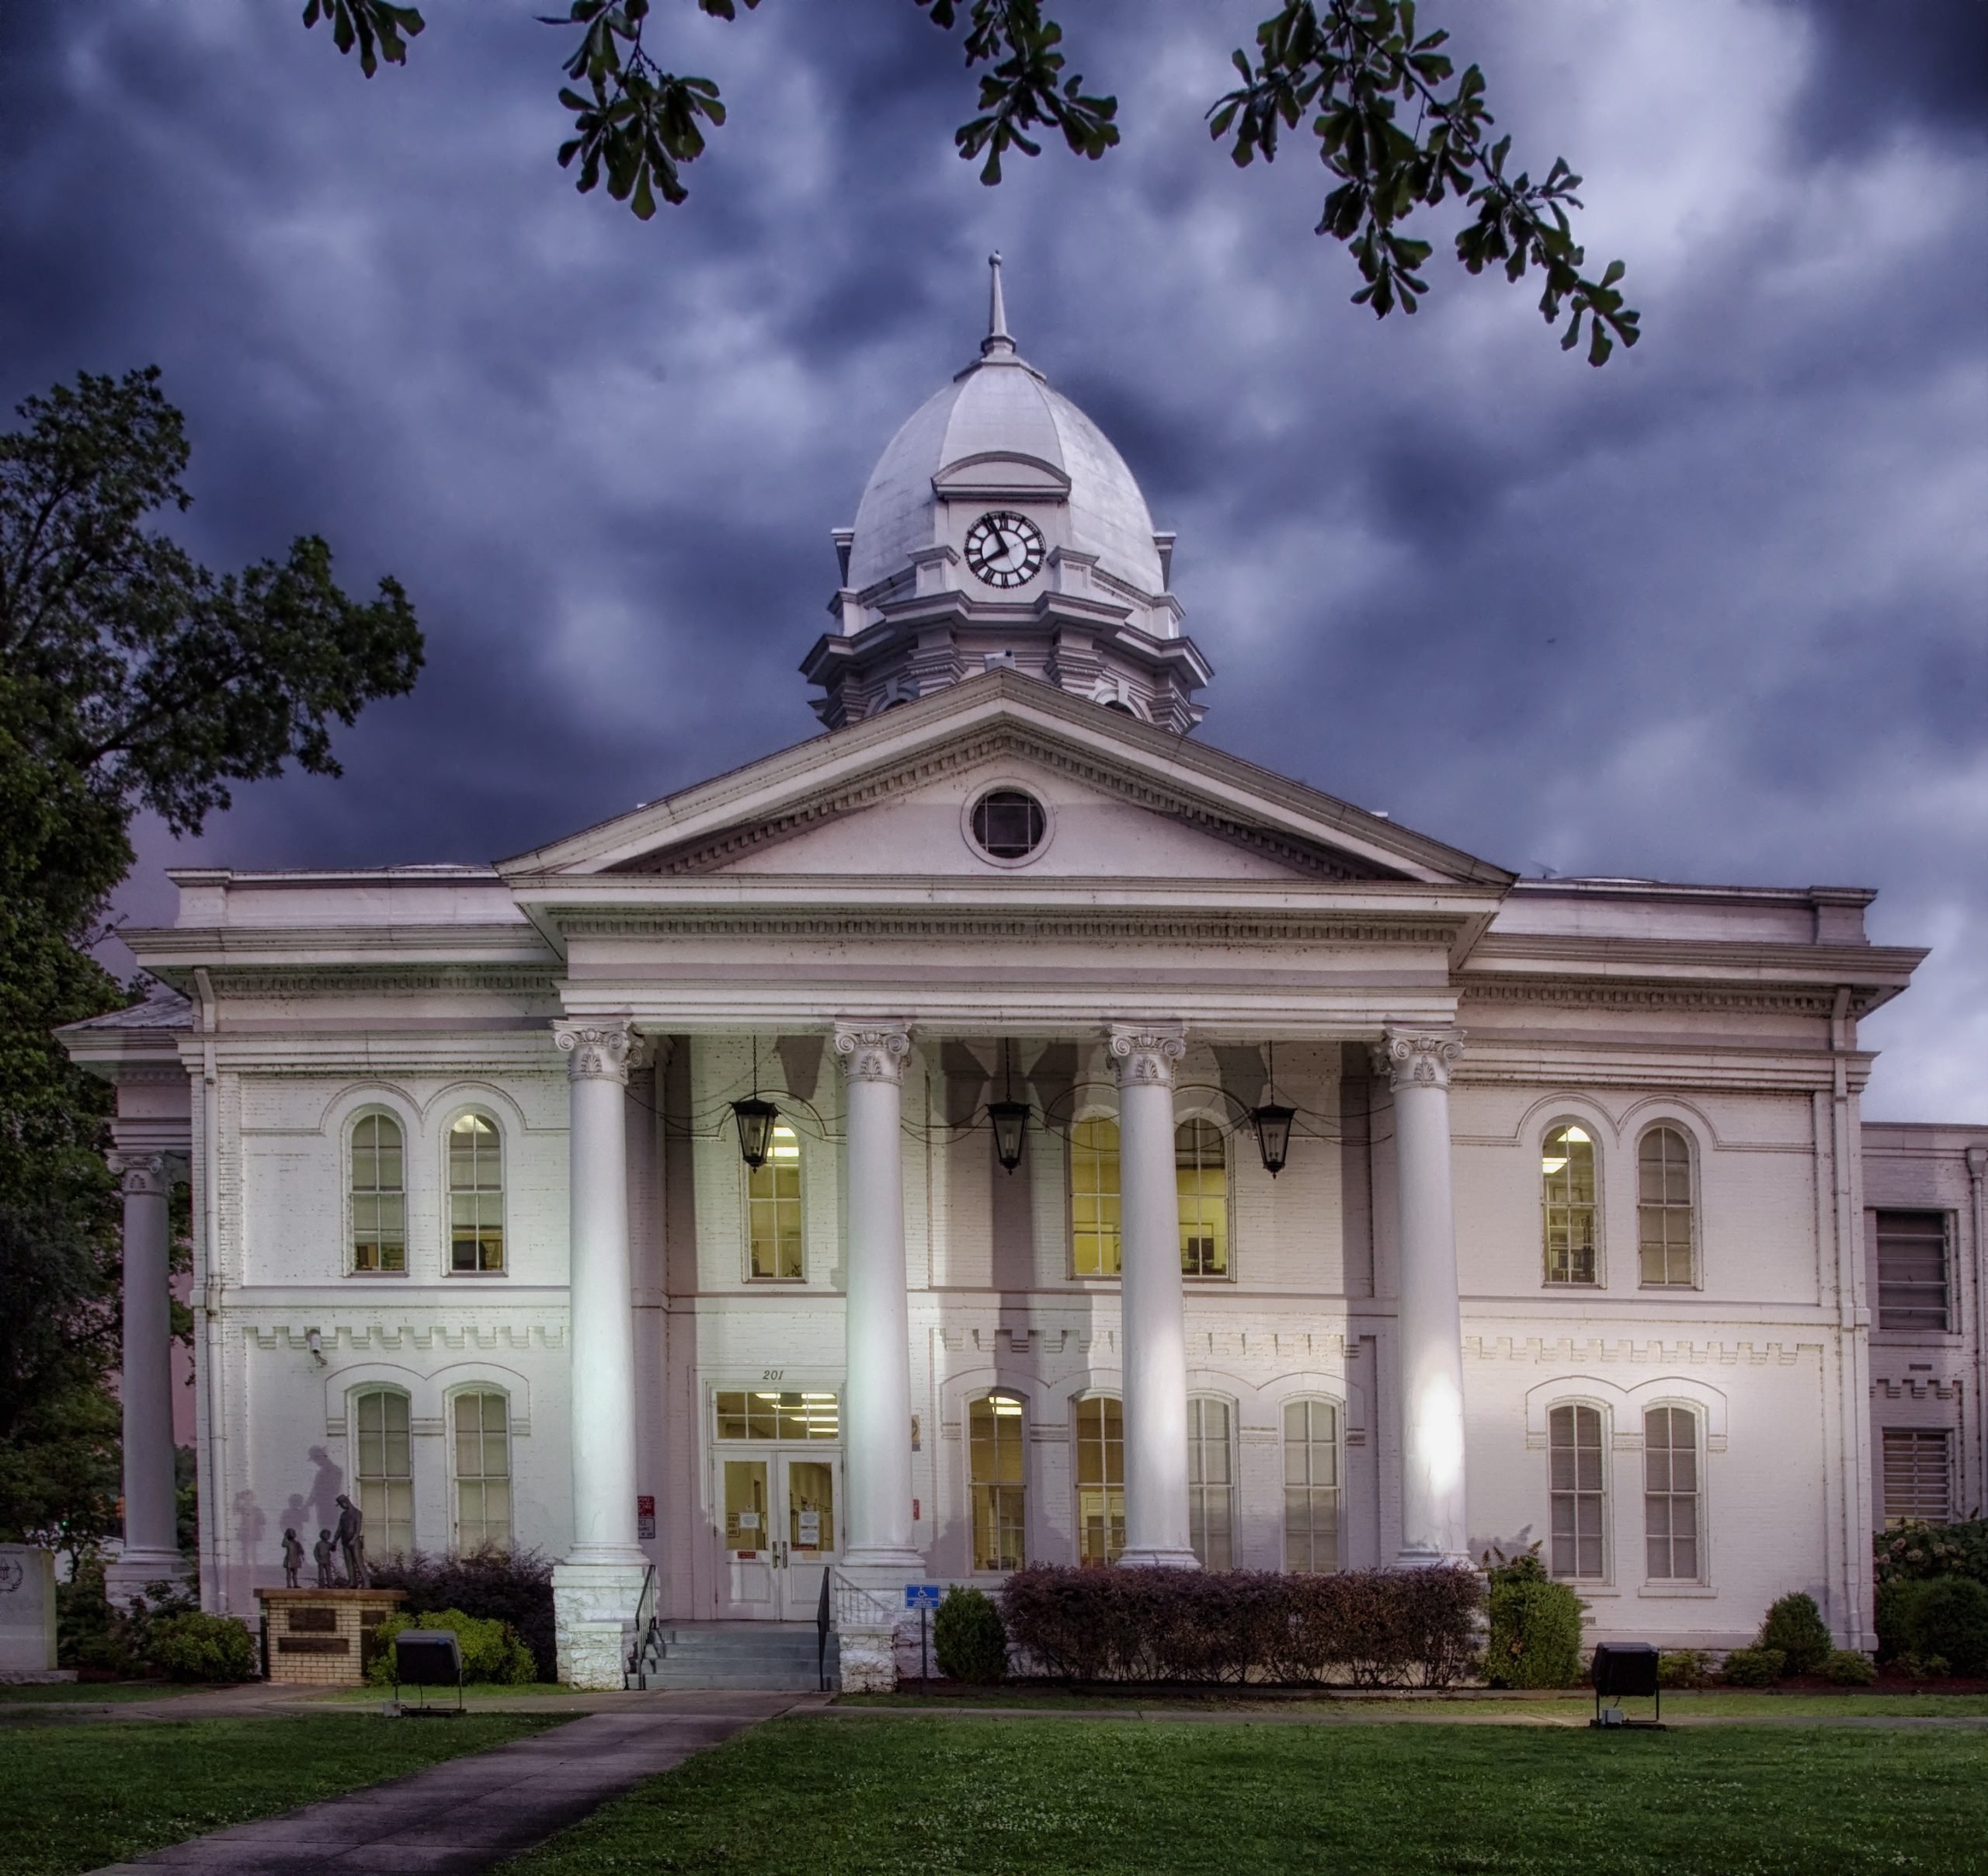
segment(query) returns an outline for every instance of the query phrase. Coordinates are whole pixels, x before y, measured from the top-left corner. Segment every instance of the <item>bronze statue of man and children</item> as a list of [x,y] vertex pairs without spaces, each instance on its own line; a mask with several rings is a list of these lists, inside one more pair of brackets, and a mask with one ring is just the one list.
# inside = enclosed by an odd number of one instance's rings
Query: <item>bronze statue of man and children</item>
[[[316,1565],[316,1586],[321,1589],[370,1587],[370,1577],[365,1553],[363,1513],[349,1497],[341,1493],[335,1500],[340,1512],[335,1529],[322,1528],[311,1553]],[[283,1548],[285,1584],[290,1588],[298,1588],[306,1551],[295,1527],[285,1528]],[[344,1566],[344,1582],[340,1584],[334,1561],[341,1558]]]

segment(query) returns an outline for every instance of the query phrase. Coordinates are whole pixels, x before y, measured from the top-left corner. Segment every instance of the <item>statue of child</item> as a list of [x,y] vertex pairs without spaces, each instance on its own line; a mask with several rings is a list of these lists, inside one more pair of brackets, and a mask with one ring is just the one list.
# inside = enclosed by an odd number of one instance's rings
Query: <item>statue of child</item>
[[305,1555],[304,1548],[294,1527],[287,1527],[284,1531],[282,1547],[286,1586],[291,1588],[298,1587],[301,1569]]
[[321,1529],[319,1538],[313,1548],[313,1555],[317,1565],[318,1586],[323,1589],[335,1586],[334,1558],[336,1554],[331,1529]]

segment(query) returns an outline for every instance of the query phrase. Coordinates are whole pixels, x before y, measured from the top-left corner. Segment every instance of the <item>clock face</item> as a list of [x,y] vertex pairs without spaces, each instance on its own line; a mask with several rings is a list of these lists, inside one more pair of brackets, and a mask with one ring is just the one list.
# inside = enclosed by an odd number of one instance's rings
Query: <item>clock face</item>
[[982,582],[999,589],[1010,589],[1024,584],[1041,570],[1044,557],[1044,540],[1040,530],[1023,515],[1002,510],[985,515],[975,523],[965,537],[964,552],[968,568]]

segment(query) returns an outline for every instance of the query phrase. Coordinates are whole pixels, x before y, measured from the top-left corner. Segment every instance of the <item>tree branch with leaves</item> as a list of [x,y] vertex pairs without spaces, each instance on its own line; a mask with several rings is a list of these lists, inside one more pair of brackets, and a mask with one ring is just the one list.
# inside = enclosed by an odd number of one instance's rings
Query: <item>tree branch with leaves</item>
[[[1571,223],[1582,179],[1558,157],[1540,182],[1510,166],[1511,137],[1491,141],[1486,78],[1475,64],[1457,73],[1442,30],[1420,33],[1414,0],[1291,0],[1258,27],[1255,55],[1238,50],[1232,60],[1242,82],[1209,107],[1208,128],[1241,167],[1275,159],[1282,136],[1308,118],[1322,162],[1336,179],[1315,231],[1347,245],[1364,282],[1352,297],[1382,318],[1398,309],[1411,314],[1430,289],[1424,270],[1433,247],[1406,227],[1416,212],[1460,197],[1475,215],[1455,237],[1455,258],[1473,275],[1496,267],[1513,283],[1537,269],[1544,282],[1538,309],[1570,351],[1587,335],[1587,358],[1597,367],[1639,338],[1639,315],[1624,300],[1621,260],[1590,276]],[[715,82],[666,70],[645,41],[656,16],[650,0],[572,0],[566,13],[539,18],[579,33],[558,95],[575,130],[557,153],[584,193],[601,185],[643,220],[688,199],[683,169],[706,151],[706,130],[723,126],[727,111]],[[954,131],[955,148],[994,186],[1010,154],[1037,156],[1051,136],[1093,161],[1119,144],[1118,102],[1067,71],[1062,26],[1034,0],[910,0],[941,31],[960,33],[965,67],[978,78],[975,114]],[[408,43],[426,27],[419,9],[383,0],[307,0],[304,25],[328,22],[340,52],[358,51],[364,73],[406,62]],[[759,0],[679,0],[707,17],[732,22]]]

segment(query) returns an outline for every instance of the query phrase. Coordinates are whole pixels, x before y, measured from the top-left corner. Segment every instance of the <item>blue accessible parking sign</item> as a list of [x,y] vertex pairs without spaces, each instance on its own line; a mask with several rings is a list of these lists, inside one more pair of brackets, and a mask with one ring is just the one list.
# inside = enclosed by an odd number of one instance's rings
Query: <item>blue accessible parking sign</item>
[[905,1607],[908,1609],[937,1609],[942,1601],[942,1586],[933,1583],[913,1583],[905,1586]]

